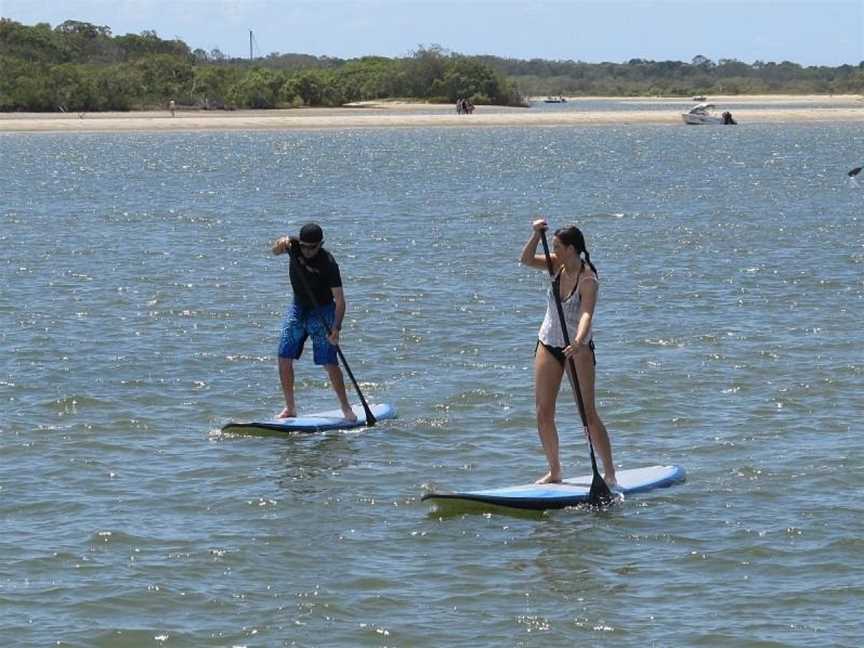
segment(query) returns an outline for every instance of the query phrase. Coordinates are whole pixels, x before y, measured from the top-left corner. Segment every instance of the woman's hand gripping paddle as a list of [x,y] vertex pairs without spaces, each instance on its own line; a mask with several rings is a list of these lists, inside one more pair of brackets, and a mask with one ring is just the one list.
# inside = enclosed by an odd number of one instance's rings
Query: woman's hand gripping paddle
[[[360,388],[343,354],[339,345],[334,345],[336,349],[338,357],[345,369],[353,385],[365,411],[366,423],[370,427],[375,425],[377,421],[364,397]],[[290,262],[298,264],[297,271],[297,275],[311,304],[316,304],[316,299],[304,275],[297,256],[296,245],[291,247],[287,250],[289,254]],[[318,309],[314,309],[329,338],[333,333]]]
[[[603,507],[611,503],[614,498],[607,485],[599,473],[588,426],[584,405],[575,365],[572,357],[567,357],[567,364],[570,371],[579,412],[588,441],[593,475],[592,482],[588,496],[588,502],[593,506]],[[559,320],[564,340],[566,346],[571,345],[557,283],[554,279],[555,275],[549,250],[545,229],[541,229],[540,234],[548,270],[552,281],[552,290],[554,294]]]

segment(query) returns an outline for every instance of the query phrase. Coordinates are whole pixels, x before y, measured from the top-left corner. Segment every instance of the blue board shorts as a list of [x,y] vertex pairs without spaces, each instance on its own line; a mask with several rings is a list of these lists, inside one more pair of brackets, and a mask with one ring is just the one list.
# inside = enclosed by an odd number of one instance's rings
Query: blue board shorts
[[337,364],[337,354],[336,347],[327,340],[327,332],[321,322],[321,317],[332,328],[335,318],[335,302],[312,309],[304,308],[296,304],[291,304],[286,312],[281,328],[281,333],[278,354],[280,358],[300,359],[305,342],[308,337],[312,338],[314,363],[320,365]]

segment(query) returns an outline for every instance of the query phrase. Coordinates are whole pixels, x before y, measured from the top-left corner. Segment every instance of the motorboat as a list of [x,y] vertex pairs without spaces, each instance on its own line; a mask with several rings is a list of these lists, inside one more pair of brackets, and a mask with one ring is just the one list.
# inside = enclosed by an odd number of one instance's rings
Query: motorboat
[[723,124],[723,118],[711,112],[716,108],[713,104],[703,103],[699,103],[687,112],[682,114],[682,118],[686,124],[696,125],[709,124]]
[[710,125],[717,124],[721,125],[728,124],[736,124],[730,111],[725,111],[719,116],[711,111],[716,107],[712,104],[704,103],[700,103],[681,115],[684,122],[689,125]]
[[568,102],[566,98],[562,96],[556,97],[548,96],[544,101],[544,103],[564,103]]

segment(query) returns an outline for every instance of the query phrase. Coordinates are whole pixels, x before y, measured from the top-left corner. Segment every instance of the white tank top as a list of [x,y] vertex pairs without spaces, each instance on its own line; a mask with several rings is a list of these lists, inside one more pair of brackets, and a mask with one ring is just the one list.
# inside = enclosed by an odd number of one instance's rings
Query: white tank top
[[[554,292],[559,290],[560,280],[560,270],[547,293],[547,310],[537,336],[541,342],[548,346],[563,348],[566,346],[560,324]],[[600,281],[588,270],[584,276],[579,278],[575,287],[567,298],[562,300],[562,308],[567,329],[571,342],[577,333],[579,320],[582,313],[581,297],[578,288],[584,280]],[[592,325],[589,329],[587,337],[583,342],[587,343],[593,339],[593,316]]]

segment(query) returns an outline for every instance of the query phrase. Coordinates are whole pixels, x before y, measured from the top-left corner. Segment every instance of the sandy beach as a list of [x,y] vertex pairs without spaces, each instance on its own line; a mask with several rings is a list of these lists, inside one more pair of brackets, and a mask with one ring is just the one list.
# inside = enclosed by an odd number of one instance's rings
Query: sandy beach
[[[413,103],[395,101],[363,102],[340,108],[306,108],[302,109],[217,111],[179,110],[173,118],[167,111],[87,113],[0,113],[0,133],[79,132],[279,130],[298,129],[424,127],[504,127],[633,124],[663,124],[683,126],[680,114],[694,103],[690,98],[649,98],[580,97],[571,99],[570,109],[557,111],[534,108],[508,108],[479,106],[474,114],[467,116],[456,115],[453,105]],[[711,96],[708,100],[722,110],[725,104],[736,104],[733,115],[739,124],[864,121],[864,100],[856,95],[762,95],[758,96]],[[587,99],[621,102],[622,106],[614,110],[578,109],[571,104]]]

